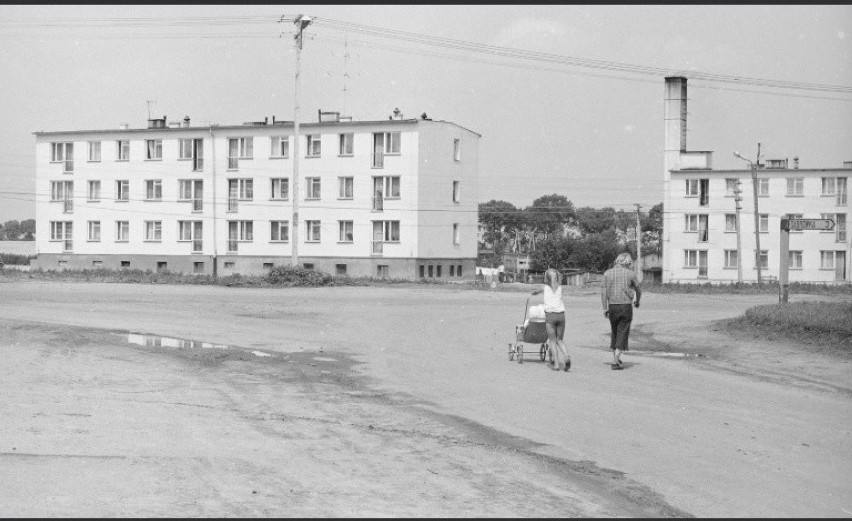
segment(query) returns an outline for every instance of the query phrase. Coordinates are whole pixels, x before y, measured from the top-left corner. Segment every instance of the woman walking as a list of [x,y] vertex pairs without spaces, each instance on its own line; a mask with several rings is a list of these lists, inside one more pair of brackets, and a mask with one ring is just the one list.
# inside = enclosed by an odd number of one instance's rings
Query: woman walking
[[545,282],[541,288],[533,291],[532,295],[543,294],[545,310],[545,325],[548,337],[548,348],[555,358],[555,363],[552,367],[553,370],[568,370],[571,364],[567,349],[563,341],[565,326],[565,309],[562,297],[562,287],[560,283],[560,276],[557,270],[550,268],[545,273]]

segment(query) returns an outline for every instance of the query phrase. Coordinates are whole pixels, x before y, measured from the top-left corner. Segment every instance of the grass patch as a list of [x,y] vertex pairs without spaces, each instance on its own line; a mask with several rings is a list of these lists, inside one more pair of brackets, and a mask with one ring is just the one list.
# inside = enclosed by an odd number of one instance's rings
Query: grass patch
[[792,340],[834,354],[852,355],[852,302],[833,302],[815,301],[755,306],[748,309],[743,316],[720,321],[719,325],[731,332],[746,332],[763,338]]

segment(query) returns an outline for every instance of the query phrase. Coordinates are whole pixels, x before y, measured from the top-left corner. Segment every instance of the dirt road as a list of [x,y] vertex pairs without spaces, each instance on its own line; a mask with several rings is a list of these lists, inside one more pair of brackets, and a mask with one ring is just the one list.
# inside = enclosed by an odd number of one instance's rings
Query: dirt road
[[[509,363],[507,353],[514,325],[522,320],[526,295],[424,287],[277,289],[29,282],[0,284],[4,363],[0,368],[3,422],[0,432],[0,515],[132,515],[669,516],[841,517],[851,515],[852,407],[852,364],[774,342],[737,341],[711,330],[709,321],[735,315],[752,305],[771,302],[767,297],[647,295],[634,320],[639,333],[625,371],[610,371],[607,329],[596,294],[567,296],[572,372],[552,372],[540,363]],[[141,332],[245,347],[240,349],[145,347],[94,328]],[[662,349],[707,356],[676,358],[638,352]],[[50,499],[33,503],[40,490]]]

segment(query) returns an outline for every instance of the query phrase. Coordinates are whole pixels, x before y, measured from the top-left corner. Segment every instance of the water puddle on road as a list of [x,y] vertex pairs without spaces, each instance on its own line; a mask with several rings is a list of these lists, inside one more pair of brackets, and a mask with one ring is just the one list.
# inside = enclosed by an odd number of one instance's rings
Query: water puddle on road
[[127,333],[115,333],[116,335],[124,337],[128,343],[147,347],[183,349],[201,349],[232,350],[247,351],[259,357],[271,357],[276,355],[256,350],[250,350],[232,345],[177,338],[133,332]]
[[632,355],[647,356],[660,357],[683,358],[702,358],[706,355],[699,353],[669,352],[631,350],[623,354],[628,355]]

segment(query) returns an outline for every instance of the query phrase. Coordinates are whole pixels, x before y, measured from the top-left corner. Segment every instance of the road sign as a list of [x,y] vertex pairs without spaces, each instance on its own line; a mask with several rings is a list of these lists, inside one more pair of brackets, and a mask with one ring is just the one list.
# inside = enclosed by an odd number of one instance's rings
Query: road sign
[[791,231],[812,230],[834,230],[835,222],[831,219],[787,219],[788,226],[787,230]]

